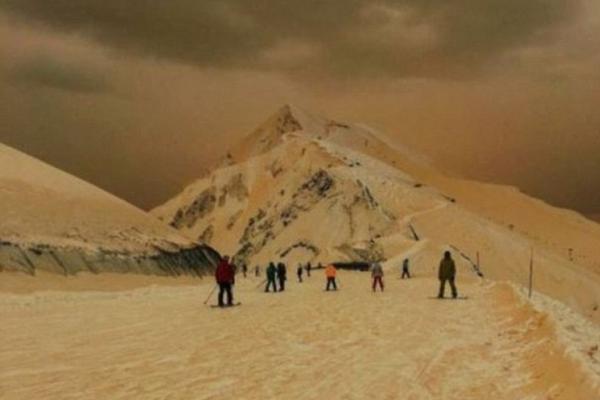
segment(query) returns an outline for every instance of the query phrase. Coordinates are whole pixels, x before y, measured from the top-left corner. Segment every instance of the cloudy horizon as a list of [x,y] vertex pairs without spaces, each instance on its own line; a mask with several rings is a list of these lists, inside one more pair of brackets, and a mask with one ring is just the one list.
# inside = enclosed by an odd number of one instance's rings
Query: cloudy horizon
[[175,0],[167,2],[96,0],[80,1],[0,0],[0,141],[83,178],[143,208],[152,208],[174,195],[226,151],[230,144],[248,133],[284,103],[291,103],[332,118],[368,124],[385,132],[390,138],[432,158],[440,168],[474,179],[516,185],[524,191],[559,206],[568,207],[587,214],[600,214],[600,114],[596,110],[600,95],[600,5],[590,0],[462,0],[450,3],[439,0],[363,1],[209,1]]

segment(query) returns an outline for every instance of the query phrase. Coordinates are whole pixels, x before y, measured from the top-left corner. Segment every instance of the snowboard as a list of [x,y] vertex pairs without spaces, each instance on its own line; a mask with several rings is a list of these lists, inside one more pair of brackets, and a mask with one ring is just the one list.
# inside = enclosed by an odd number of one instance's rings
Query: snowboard
[[241,302],[237,302],[232,305],[228,306],[228,305],[222,307],[218,305],[210,305],[211,308],[220,308],[224,309],[231,308],[239,306],[241,306],[242,303]]

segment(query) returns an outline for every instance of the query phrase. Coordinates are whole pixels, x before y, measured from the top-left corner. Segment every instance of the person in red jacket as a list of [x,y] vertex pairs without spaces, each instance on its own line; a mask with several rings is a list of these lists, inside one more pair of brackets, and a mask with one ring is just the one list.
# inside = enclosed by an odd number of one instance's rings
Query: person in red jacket
[[233,306],[233,301],[232,286],[235,282],[235,268],[230,262],[229,256],[225,255],[221,260],[218,265],[216,269],[215,274],[216,281],[219,286],[218,303],[219,307],[224,307],[225,305],[223,301],[224,294],[227,293],[227,306]]

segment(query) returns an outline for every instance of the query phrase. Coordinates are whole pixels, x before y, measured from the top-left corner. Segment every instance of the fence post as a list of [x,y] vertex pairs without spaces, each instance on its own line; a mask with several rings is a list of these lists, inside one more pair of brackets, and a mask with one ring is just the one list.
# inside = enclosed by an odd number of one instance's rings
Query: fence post
[[530,299],[532,295],[533,279],[533,262],[534,264],[533,257],[534,253],[532,247],[531,252],[530,258],[529,273],[529,291],[528,295]]

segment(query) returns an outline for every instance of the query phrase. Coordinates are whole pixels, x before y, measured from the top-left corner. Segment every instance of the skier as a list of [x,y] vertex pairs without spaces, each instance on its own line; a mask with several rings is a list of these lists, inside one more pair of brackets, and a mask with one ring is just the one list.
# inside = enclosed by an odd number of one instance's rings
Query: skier
[[406,277],[410,279],[411,278],[409,270],[409,260],[407,257],[405,260],[404,258],[402,269],[402,274],[401,278],[404,279]]
[[232,286],[235,282],[235,268],[229,261],[229,256],[225,255],[221,260],[218,265],[216,269],[215,274],[216,281],[219,286],[218,303],[219,307],[224,307],[225,305],[223,301],[224,294],[227,293],[227,306],[233,306],[233,301]]
[[273,262],[271,262],[267,268],[266,271],[267,280],[267,284],[265,288],[265,292],[269,292],[270,290],[269,289],[272,284],[273,290],[275,292],[277,292],[276,280],[276,276],[277,270]]
[[277,268],[277,272],[279,283],[279,291],[284,291],[285,289],[285,282],[287,279],[287,270],[285,264],[281,262],[279,262]]
[[248,269],[246,264],[245,262],[242,266],[243,277],[245,278],[247,277],[247,273]]
[[448,281],[450,285],[452,292],[452,297],[457,299],[457,290],[455,284],[456,268],[454,260],[452,259],[450,251],[446,251],[444,254],[444,258],[441,261],[439,267],[438,277],[440,281],[440,287],[439,291],[438,298],[443,298],[444,294],[446,281]]
[[257,264],[255,267],[255,277],[259,277],[260,275],[260,268]]
[[308,277],[312,276],[310,275],[312,267],[310,262],[309,261],[306,267],[307,277]]
[[325,268],[325,274],[327,279],[326,290],[326,291],[330,291],[330,286],[333,286],[333,290],[337,290],[336,279],[336,275],[337,271],[335,266],[332,263]]
[[384,287],[383,280],[384,273],[381,264],[377,262],[373,264],[372,269],[372,280],[373,278],[372,289],[374,293],[376,291],[377,283],[379,286],[381,291],[384,291]]
[[299,264],[297,270],[298,281],[301,283],[303,282],[302,276],[303,274],[303,268],[301,264]]

